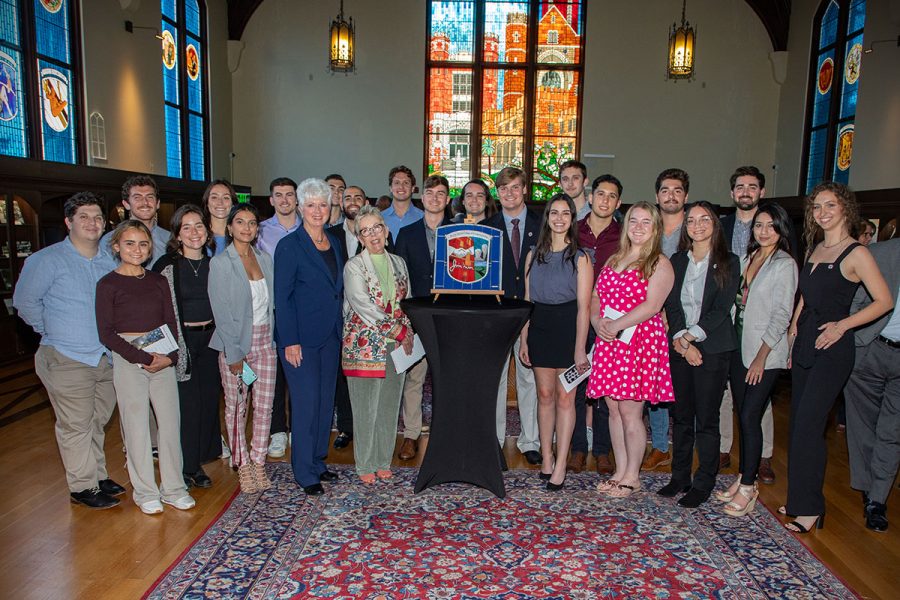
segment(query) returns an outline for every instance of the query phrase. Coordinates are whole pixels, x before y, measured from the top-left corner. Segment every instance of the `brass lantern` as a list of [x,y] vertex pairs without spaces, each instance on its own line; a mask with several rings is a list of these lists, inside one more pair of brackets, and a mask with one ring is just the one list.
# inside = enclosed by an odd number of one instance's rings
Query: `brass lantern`
[[343,8],[343,0],[341,0],[339,15],[332,22],[330,28],[330,67],[333,72],[352,72],[355,67],[355,32],[352,17],[348,21],[344,19]]
[[695,30],[685,18],[686,0],[684,0],[682,10],[681,26],[677,28],[674,22],[669,34],[667,72],[667,79],[692,79],[694,75],[694,54],[696,34]]

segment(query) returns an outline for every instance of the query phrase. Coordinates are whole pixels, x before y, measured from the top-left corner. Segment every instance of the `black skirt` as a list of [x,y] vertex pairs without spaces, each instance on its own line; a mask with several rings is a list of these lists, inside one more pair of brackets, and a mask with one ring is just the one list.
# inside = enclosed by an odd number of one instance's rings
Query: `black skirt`
[[554,368],[569,368],[574,362],[574,356],[576,333],[576,324],[578,307],[576,299],[562,304],[550,304],[534,303],[534,307],[529,324],[528,339],[528,345],[529,357],[533,367]]

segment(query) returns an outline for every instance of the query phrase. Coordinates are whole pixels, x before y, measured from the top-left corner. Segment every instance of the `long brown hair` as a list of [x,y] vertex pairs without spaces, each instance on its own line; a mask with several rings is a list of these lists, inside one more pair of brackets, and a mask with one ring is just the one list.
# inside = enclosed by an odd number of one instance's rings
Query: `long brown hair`
[[656,206],[646,201],[639,201],[631,206],[625,214],[621,231],[618,249],[607,262],[610,267],[614,268],[631,252],[632,244],[628,234],[628,223],[635,209],[643,209],[650,214],[653,228],[648,243],[643,246],[637,260],[626,267],[632,267],[640,271],[644,280],[649,280],[655,270],[662,252],[661,240],[662,234],[662,222],[660,214]]
[[687,206],[685,210],[685,219],[681,230],[678,251],[690,251],[693,246],[693,241],[690,237],[688,231],[687,220],[691,210],[699,208],[706,212],[711,219],[711,224],[713,228],[712,236],[710,240],[710,266],[714,271],[714,278],[719,288],[723,288],[727,284],[729,276],[729,257],[730,253],[726,244],[720,220],[713,205],[706,201],[698,201]]
[[542,220],[538,239],[533,251],[532,260],[529,266],[529,272],[536,262],[545,263],[552,251],[552,233],[549,223],[549,215],[554,203],[561,201],[565,203],[570,212],[571,220],[569,228],[565,235],[567,246],[565,250],[563,259],[571,262],[573,271],[577,270],[576,258],[578,251],[577,209],[572,198],[564,193],[557,193],[546,204]]
[[804,244],[806,248],[804,260],[808,259],[815,247],[817,237],[822,234],[822,230],[813,217],[813,204],[817,195],[825,191],[829,191],[833,193],[842,207],[845,220],[845,225],[848,235],[852,235],[860,219],[858,205],[854,192],[847,186],[838,182],[829,181],[821,183],[814,187],[805,200],[804,227]]

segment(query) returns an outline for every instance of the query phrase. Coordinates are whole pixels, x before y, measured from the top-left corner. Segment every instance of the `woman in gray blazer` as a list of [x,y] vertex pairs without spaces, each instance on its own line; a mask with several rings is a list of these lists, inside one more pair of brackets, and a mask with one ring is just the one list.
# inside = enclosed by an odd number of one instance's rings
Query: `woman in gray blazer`
[[725,503],[724,513],[736,517],[744,516],[753,509],[758,494],[756,480],[762,449],[761,421],[779,372],[787,367],[789,348],[787,333],[793,311],[798,279],[797,263],[789,253],[789,219],[783,208],[773,203],[760,206],[751,223],[752,233],[746,256],[741,258],[742,276],[735,303],[735,326],[741,349],[731,358],[730,381],[735,405],[738,409],[740,426],[740,473],[727,491],[717,493],[717,498]]
[[[241,491],[250,494],[272,487],[264,469],[268,445],[276,372],[276,355],[273,342],[274,271],[272,257],[254,248],[258,233],[259,213],[251,204],[238,204],[231,209],[226,223],[226,250],[211,260],[208,287],[216,328],[209,345],[220,352],[219,364],[225,396],[227,430],[233,465],[238,468]],[[252,388],[253,406],[253,431],[248,454],[245,434],[249,392]],[[241,374],[251,370],[257,378],[251,386],[245,384]]]

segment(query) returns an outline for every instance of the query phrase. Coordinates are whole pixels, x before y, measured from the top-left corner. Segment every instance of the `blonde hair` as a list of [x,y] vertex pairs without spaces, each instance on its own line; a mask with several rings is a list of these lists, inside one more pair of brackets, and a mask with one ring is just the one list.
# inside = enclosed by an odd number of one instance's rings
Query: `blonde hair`
[[150,231],[143,222],[135,219],[128,219],[119,223],[112,233],[109,240],[109,247],[110,251],[116,260],[121,260],[119,252],[115,250],[114,246],[118,244],[121,238],[126,231],[133,229],[140,231],[145,235],[152,245],[153,239]]
[[611,256],[607,263],[610,267],[615,268],[630,253],[632,246],[631,240],[628,236],[628,224],[631,216],[635,210],[642,209],[650,213],[652,224],[652,231],[648,243],[643,246],[637,260],[626,266],[640,271],[644,279],[648,280],[653,274],[662,253],[661,241],[662,233],[662,222],[660,214],[655,205],[645,201],[639,201],[628,209],[623,220],[623,226],[621,231],[618,250]]

